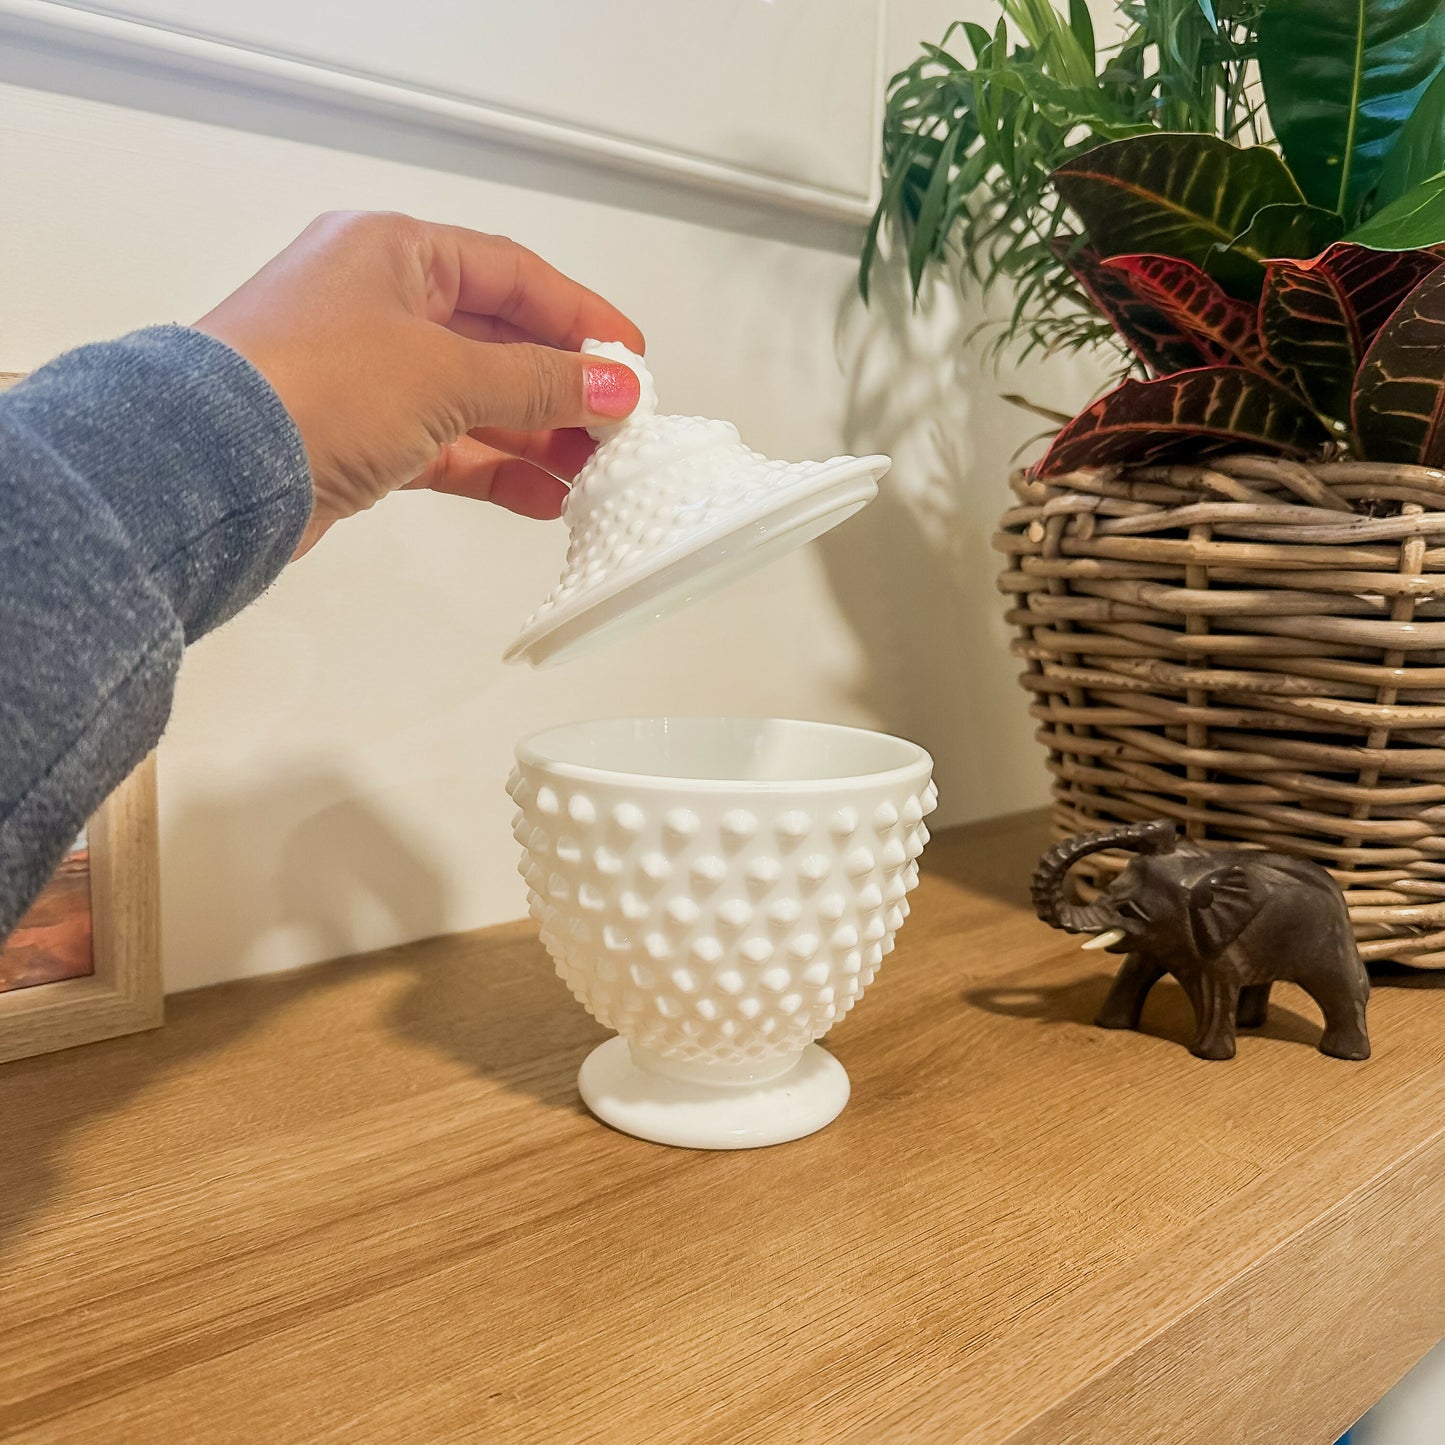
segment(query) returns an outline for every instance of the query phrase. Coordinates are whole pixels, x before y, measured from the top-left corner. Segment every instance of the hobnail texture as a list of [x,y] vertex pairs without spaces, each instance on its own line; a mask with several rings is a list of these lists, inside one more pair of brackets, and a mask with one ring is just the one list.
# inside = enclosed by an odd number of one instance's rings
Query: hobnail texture
[[[561,579],[526,623],[506,659],[548,661],[552,634],[607,601],[634,590],[642,608],[656,600],[645,584],[669,568],[687,570],[688,559],[696,559],[696,576],[735,574],[748,551],[780,538],[779,519],[803,542],[851,514],[876,495],[876,483],[890,465],[888,457],[837,457],[825,462],[786,462],[767,458],[744,445],[735,426],[723,420],[657,414],[654,382],[642,358],[619,344],[586,342],[581,350],[629,365],[639,375],[642,396],[636,409],[620,423],[591,430],[599,445],[572,485],[563,512],[570,539]],[[672,605],[695,599],[705,587],[686,587],[670,594]],[[792,515],[816,498],[817,518],[805,515],[799,526]]]
[[[555,730],[523,744],[508,789],[518,809],[513,830],[526,851],[521,867],[542,939],[569,989],[598,1020],[628,1040],[634,1063],[698,1083],[761,1080],[785,1070],[852,1007],[870,984],[905,920],[936,797],[928,755],[908,742],[821,724],[682,719],[598,724],[596,728],[669,730],[693,729],[706,749],[708,731],[787,731],[787,746],[806,753],[810,737],[872,739],[879,757],[898,765],[839,778],[669,778],[578,765],[568,754],[588,754],[587,725]],[[571,739],[550,756],[548,739]]]

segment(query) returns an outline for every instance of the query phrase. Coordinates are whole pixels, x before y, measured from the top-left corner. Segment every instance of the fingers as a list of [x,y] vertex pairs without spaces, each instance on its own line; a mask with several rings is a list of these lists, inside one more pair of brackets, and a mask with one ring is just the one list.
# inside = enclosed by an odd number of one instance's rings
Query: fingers
[[511,323],[493,316],[484,316],[457,310],[446,323],[448,329],[470,340],[497,343],[537,343],[541,338]]
[[484,445],[530,462],[556,477],[569,481],[575,478],[595,450],[595,444],[585,431],[574,429],[529,433],[492,428],[479,428],[471,435]]
[[489,501],[521,515],[542,520],[551,520],[559,517],[568,492],[565,484],[530,462],[491,448],[467,436],[445,448],[423,474],[408,483],[406,489],[423,489],[484,501]]
[[437,327],[431,335],[442,374],[439,380],[448,388],[453,407],[453,436],[483,428],[533,432],[601,425],[626,417],[638,403],[640,391],[637,375],[627,366],[596,357],[528,343],[499,344],[474,342]]
[[456,251],[460,276],[457,310],[501,319],[553,346],[575,350],[587,339],[619,341],[640,354],[646,344],[639,329],[610,303],[553,268],[534,253],[508,239],[450,226],[436,226],[431,229]]

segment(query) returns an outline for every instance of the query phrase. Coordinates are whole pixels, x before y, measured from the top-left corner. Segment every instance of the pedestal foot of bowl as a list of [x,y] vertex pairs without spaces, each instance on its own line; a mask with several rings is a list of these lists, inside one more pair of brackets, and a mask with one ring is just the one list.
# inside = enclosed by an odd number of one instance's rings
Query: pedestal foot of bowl
[[705,1071],[695,1064],[685,1079],[640,1064],[624,1039],[616,1036],[595,1048],[583,1063],[578,1080],[582,1098],[593,1114],[618,1130],[653,1142],[699,1149],[739,1149],[775,1145],[810,1135],[835,1119],[848,1101],[850,1086],[845,1068],[819,1045],[810,1043],[787,1070],[765,1080],[708,1082],[697,1076]]

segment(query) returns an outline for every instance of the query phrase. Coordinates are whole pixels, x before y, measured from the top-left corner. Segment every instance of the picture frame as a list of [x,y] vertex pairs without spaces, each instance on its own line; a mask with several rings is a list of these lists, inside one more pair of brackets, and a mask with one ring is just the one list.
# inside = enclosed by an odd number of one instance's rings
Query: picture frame
[[[90,973],[0,988],[0,1063],[159,1026],[163,1020],[163,989],[159,940],[159,876],[156,765],[154,753],[142,762],[90,819],[83,839],[85,851],[73,851],[51,886],[65,895],[58,902],[57,937],[70,925],[71,939],[84,946],[84,926],[75,927],[76,889],[88,886]],[[0,391],[21,378],[15,373],[0,373]],[[0,946],[0,986],[3,982],[6,946]]]
[[159,945],[159,883],[155,759],[152,753],[93,815],[87,830],[90,857],[89,880],[93,973],[0,991],[0,1063],[159,1026],[163,1020],[163,991]]

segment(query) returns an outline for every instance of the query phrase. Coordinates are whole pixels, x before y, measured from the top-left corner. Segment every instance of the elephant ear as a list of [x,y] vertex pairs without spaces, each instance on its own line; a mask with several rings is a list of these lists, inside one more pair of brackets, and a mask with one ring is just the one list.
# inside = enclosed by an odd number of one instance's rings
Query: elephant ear
[[1246,869],[1236,862],[1217,867],[1195,883],[1189,893],[1189,915],[1196,946],[1203,957],[1217,954],[1235,940],[1259,910],[1263,900]]

